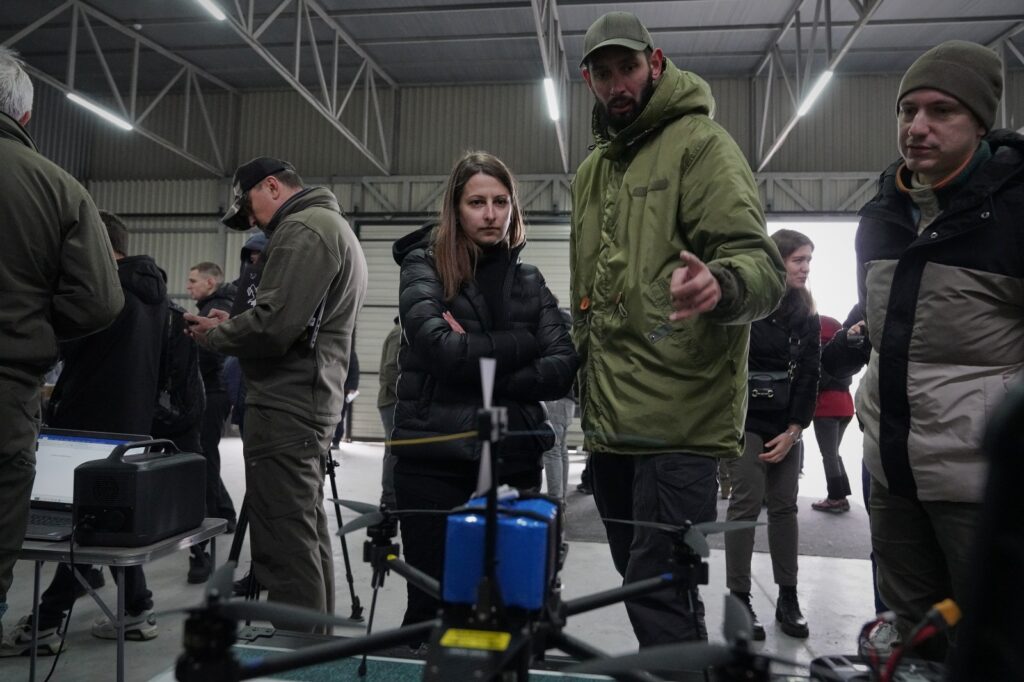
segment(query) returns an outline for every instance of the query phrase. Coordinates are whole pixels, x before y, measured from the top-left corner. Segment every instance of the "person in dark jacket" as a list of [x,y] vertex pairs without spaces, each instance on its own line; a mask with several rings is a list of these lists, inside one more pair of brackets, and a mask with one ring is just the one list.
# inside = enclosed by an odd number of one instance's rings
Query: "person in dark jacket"
[[[161,352],[167,316],[166,276],[149,255],[128,256],[128,231],[118,216],[101,210],[118,268],[118,275],[125,298],[124,308],[112,325],[100,332],[76,341],[60,344],[64,366],[50,400],[46,422],[49,427],[146,436],[150,434],[157,403]],[[58,628],[71,604],[86,592],[76,579],[70,565],[61,563],[40,600],[38,650],[43,653],[57,653],[60,643]],[[125,638],[146,641],[157,636],[158,628],[152,611],[153,601],[141,565],[125,568]],[[15,655],[31,647],[31,616],[25,616],[4,644],[2,655]],[[92,634],[98,638],[115,639],[117,630],[107,618],[93,623]],[[76,564],[75,568],[93,584],[103,584],[90,565]]]
[[[878,565],[878,587],[884,601],[897,615],[897,625],[904,639],[935,603],[948,598],[964,603],[977,559],[974,549],[990,460],[981,440],[987,424],[1024,367],[1022,284],[1024,280],[1024,242],[1021,238],[1021,217],[1024,206],[1024,136],[1009,130],[992,130],[1003,87],[1003,65],[998,55],[984,46],[964,41],[948,41],[924,53],[904,74],[895,103],[900,158],[881,174],[877,195],[861,209],[856,241],[859,298],[866,323],[858,326],[869,343],[859,354],[869,360],[855,399],[858,416],[864,428],[864,462],[871,475],[870,500],[872,545]],[[914,649],[922,658],[945,659],[956,637],[939,636]]]
[[332,448],[337,448],[340,442],[352,442],[352,426],[353,404],[359,393],[358,389],[360,377],[360,372],[358,358],[355,348],[355,339],[354,336],[351,343],[350,362],[343,386],[345,396],[339,422],[336,428],[332,442]]
[[[254,576],[268,591],[268,600],[334,613],[334,567],[323,494],[329,448],[344,397],[342,389],[356,319],[367,290],[367,269],[363,252],[334,195],[325,187],[306,187],[293,165],[279,159],[261,156],[238,167],[233,178],[234,202],[221,221],[230,228],[243,230],[257,224],[270,238],[262,257],[264,267],[253,307],[233,316],[214,309],[207,318],[186,313],[192,335],[209,349],[238,357],[245,377],[247,414],[243,440],[246,471],[246,502]],[[273,618],[275,627],[330,632],[329,626],[313,626],[286,616]]]
[[[231,409],[224,374],[225,356],[200,346],[199,359],[205,393],[205,403],[200,430],[201,453],[206,460],[206,516],[226,519],[229,533],[233,531],[237,520],[235,507],[220,475],[221,468],[219,446],[224,426]],[[186,290],[197,306],[199,315],[206,316],[214,309],[230,312],[237,293],[234,283],[224,283],[224,271],[216,263],[206,261],[195,264],[190,270],[186,282]],[[205,582],[213,568],[208,554],[202,547],[194,551],[190,561],[189,582],[195,584]]]
[[0,154],[4,167],[0,180],[0,236],[0,289],[3,293],[3,304],[0,308],[0,619],[8,608],[6,599],[25,533],[35,472],[35,453],[39,426],[42,377],[58,358],[58,343],[96,332],[112,322],[124,304],[107,235],[90,195],[73,177],[41,155],[25,129],[33,111],[33,85],[15,51],[0,46]]
[[[230,312],[234,316],[254,306],[263,267],[262,254],[268,240],[265,234],[258,232],[247,239],[240,252],[240,276],[232,283],[235,288],[235,296]],[[244,380],[238,358],[234,356],[227,356],[225,360],[222,375],[231,407],[231,420],[239,429],[241,435],[244,430],[245,398],[246,392]]]
[[[505,164],[490,154],[472,151],[461,158],[448,179],[438,225],[426,225],[397,241],[392,251],[401,269],[399,311],[403,331],[399,356],[398,401],[393,434],[394,486],[399,509],[449,509],[466,502],[476,488],[481,445],[473,436],[452,441],[443,437],[475,430],[482,401],[479,359],[485,357],[497,360],[493,404],[508,408],[508,430],[521,434],[506,438],[497,449],[500,465],[499,483],[526,489],[538,489],[541,481],[541,456],[555,441],[540,401],[559,399],[568,393],[579,362],[555,300],[537,268],[518,261],[525,242],[525,230],[514,181]],[[444,559],[445,524],[442,516],[406,516],[400,522],[406,561],[439,579]],[[437,601],[410,585],[404,625],[435,617]],[[402,446],[403,439],[439,438],[432,442]]]
[[[764,501],[768,508],[768,536],[775,583],[779,586],[776,619],[785,635],[800,638],[808,637],[809,629],[800,609],[797,596],[798,549],[797,496],[802,432],[811,422],[815,410],[820,367],[820,323],[806,284],[814,246],[810,239],[797,231],[783,229],[771,234],[787,267],[787,291],[778,307],[768,318],[752,323],[748,363],[751,379],[773,372],[781,373],[783,386],[774,381],[771,389],[780,395],[770,398],[750,396],[745,426],[745,446],[741,459],[729,461],[732,494],[727,513],[727,520],[756,521]],[[725,537],[727,588],[751,610],[751,561],[755,528],[728,533]],[[754,639],[763,640],[766,632],[754,615]],[[788,386],[788,397],[782,398]]]
[[[827,498],[811,504],[813,510],[834,513],[843,513],[851,510],[847,496],[851,494],[850,484],[839,449],[844,433],[854,414],[853,400],[850,393],[851,377],[839,377],[829,374],[822,365],[817,404],[813,421],[815,437],[821,453],[826,476]],[[822,349],[838,333],[845,333],[839,320],[825,316],[820,316]]]

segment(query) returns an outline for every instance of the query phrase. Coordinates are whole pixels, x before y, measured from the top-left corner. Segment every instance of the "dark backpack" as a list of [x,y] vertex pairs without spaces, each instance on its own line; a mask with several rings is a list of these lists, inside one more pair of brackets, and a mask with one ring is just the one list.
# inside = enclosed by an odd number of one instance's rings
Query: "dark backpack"
[[199,350],[195,341],[184,333],[187,325],[184,319],[184,309],[169,300],[161,353],[157,405],[153,421],[152,432],[153,437],[171,437],[197,427],[201,420],[205,405],[205,393],[199,363]]

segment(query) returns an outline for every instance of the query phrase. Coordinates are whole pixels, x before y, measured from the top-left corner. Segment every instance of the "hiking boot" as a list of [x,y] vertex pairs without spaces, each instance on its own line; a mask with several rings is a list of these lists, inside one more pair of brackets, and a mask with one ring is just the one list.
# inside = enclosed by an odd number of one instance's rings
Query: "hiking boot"
[[893,623],[883,621],[873,626],[869,631],[864,641],[859,648],[859,655],[868,656],[873,652],[881,658],[887,658],[891,653],[902,644],[901,634]]
[[752,626],[751,636],[754,641],[764,641],[766,638],[766,633],[762,623],[759,620],[752,607],[752,602],[750,592],[745,593],[732,591],[732,595],[741,601],[746,608],[751,618]]
[[817,502],[812,503],[812,509],[816,511],[832,513],[842,513],[850,511],[850,505],[848,500],[844,497],[838,499],[826,498]]
[[212,572],[213,567],[211,558],[209,553],[201,549],[199,549],[191,554],[189,558],[189,570],[187,576],[187,582],[190,584],[199,584],[207,582]]
[[776,618],[783,632],[791,637],[804,639],[809,636],[809,629],[807,623],[800,610],[795,586],[793,587],[781,587],[777,603]]
[[[21,618],[10,633],[5,637],[0,645],[0,657],[8,657],[30,655],[32,646],[32,616],[28,615]],[[51,627],[40,627],[37,636],[37,655],[54,655],[61,650],[62,639],[59,625]],[[68,646],[64,644],[64,650]]]
[[[151,610],[147,610],[136,615],[126,614],[124,640],[143,641],[154,639],[159,634],[155,616]],[[117,639],[117,629],[108,618],[104,617],[94,621],[91,632],[94,637],[105,639]]]

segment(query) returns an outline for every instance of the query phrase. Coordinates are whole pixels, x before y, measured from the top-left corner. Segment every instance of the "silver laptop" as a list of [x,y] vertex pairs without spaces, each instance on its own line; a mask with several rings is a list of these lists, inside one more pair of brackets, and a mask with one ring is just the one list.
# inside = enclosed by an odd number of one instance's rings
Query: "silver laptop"
[[25,537],[30,540],[63,541],[72,535],[72,513],[74,497],[74,470],[79,464],[108,457],[115,447],[122,444],[150,439],[148,436],[51,429],[42,428],[37,442],[36,459],[36,472],[30,502],[30,515]]

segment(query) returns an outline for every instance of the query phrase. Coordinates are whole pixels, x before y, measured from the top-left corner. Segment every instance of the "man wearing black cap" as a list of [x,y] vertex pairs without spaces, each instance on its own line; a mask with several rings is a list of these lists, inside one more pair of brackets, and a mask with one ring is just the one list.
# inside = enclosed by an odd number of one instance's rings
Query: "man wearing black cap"
[[[597,19],[585,35],[582,74],[596,100],[593,117],[594,151],[582,162],[573,184],[571,303],[574,335],[586,380],[580,400],[586,451],[590,451],[595,500],[602,517],[679,524],[715,520],[718,459],[739,457],[743,448],[749,323],[772,312],[784,291],[784,266],[775,245],[768,237],[755,183],[748,164],[730,135],[710,118],[715,105],[707,83],[693,73],[680,71],[653,44],[649,32],[635,15],[614,11]],[[685,597],[672,588],[625,603],[640,646],[707,637],[700,599],[693,615]],[[606,526],[613,561],[627,584],[674,570],[669,536],[651,529],[611,523]]]
[[[895,102],[900,158],[880,176],[878,195],[862,208],[856,242],[860,299],[872,352],[862,351],[869,364],[857,395],[857,412],[864,429],[864,462],[871,475],[871,531],[881,597],[898,616],[897,626],[904,638],[935,602],[950,597],[963,604],[988,466],[980,441],[987,422],[1008,391],[1009,382],[1024,366],[1024,313],[1021,293],[1024,274],[1024,242],[1021,238],[1021,215],[1024,208],[1024,137],[1008,130],[992,130],[1002,90],[1002,65],[993,50],[966,41],[948,41],[926,52],[905,72]],[[942,658],[948,642],[943,636],[925,645],[924,654]]]
[[[263,273],[253,307],[229,319],[226,312],[214,309],[205,317],[186,315],[194,338],[212,350],[238,357],[247,382],[244,446],[248,514],[253,565],[258,581],[267,588],[269,600],[331,612],[334,604],[333,565],[322,491],[326,458],[343,399],[342,378],[346,375],[354,326],[367,289],[367,269],[361,247],[330,191],[323,187],[306,188],[291,164],[263,156],[238,167],[233,180],[234,201],[222,220],[228,227],[244,230],[255,224],[270,238],[262,255]],[[273,622],[279,628],[309,630],[300,624]]]

